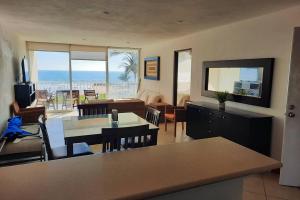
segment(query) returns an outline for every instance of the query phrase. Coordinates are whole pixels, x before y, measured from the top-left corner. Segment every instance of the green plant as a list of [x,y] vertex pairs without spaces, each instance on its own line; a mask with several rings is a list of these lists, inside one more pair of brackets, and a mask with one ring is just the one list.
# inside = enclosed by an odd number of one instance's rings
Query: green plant
[[218,103],[222,103],[226,102],[227,99],[229,94],[227,91],[221,92],[217,91],[216,93],[215,91],[216,97],[216,99],[220,102]]

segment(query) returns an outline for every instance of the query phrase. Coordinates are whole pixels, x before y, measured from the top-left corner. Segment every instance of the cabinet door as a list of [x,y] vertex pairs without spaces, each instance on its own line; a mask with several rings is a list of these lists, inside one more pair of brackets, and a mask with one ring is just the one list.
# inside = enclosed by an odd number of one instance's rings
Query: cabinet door
[[211,133],[209,131],[209,122],[208,124],[209,118],[209,110],[205,108],[199,107],[200,108],[188,107],[187,112],[187,135],[193,138],[197,139],[211,137]]
[[234,142],[244,146],[249,147],[250,138],[250,123],[249,119],[239,116],[226,113],[221,117],[222,121],[221,119],[222,123],[221,121],[224,130],[222,134],[222,136]]

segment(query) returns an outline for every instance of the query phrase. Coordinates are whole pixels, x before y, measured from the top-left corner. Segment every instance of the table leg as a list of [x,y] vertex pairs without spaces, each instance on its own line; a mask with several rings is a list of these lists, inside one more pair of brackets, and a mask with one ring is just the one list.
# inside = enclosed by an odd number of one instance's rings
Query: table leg
[[56,108],[58,111],[58,94],[56,90]]
[[157,145],[157,141],[158,129],[156,130],[150,130],[151,132],[151,140],[150,144],[153,145]]
[[67,147],[67,157],[72,157],[73,155],[73,143],[72,142],[68,142],[66,143]]

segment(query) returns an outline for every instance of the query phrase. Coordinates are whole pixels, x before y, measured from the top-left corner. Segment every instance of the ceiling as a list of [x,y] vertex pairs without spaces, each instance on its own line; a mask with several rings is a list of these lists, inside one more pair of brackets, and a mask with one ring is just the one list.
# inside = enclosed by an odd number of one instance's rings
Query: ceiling
[[201,30],[237,21],[265,14],[289,7],[300,3],[300,0],[188,0],[79,0],[0,0],[0,23],[6,27],[17,32],[24,40],[33,41],[52,42],[82,44],[113,46],[137,47],[166,39],[170,39],[192,33]]

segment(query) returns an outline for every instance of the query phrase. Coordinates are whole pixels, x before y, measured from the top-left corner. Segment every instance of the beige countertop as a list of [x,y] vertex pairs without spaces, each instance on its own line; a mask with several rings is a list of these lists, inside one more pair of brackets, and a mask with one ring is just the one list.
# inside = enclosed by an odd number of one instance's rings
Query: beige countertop
[[278,168],[281,166],[280,162],[253,151],[222,138],[218,137],[183,143],[149,147],[120,152],[110,153],[103,155],[94,155],[47,162],[30,164],[11,167],[0,168],[0,200],[12,199],[33,200],[38,199],[49,200],[55,200],[110,199],[142,199],[162,194],[176,191],[243,176],[250,174],[263,172]]

